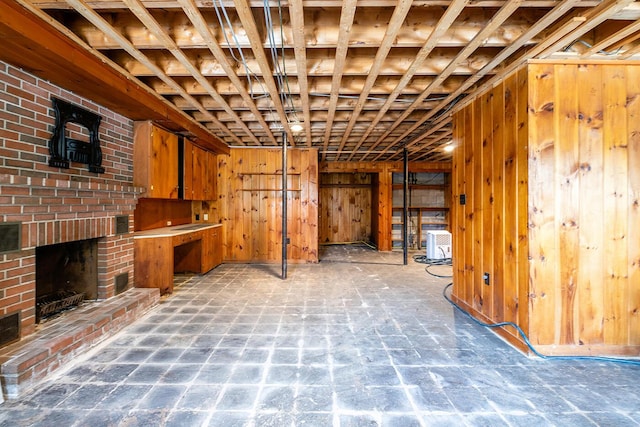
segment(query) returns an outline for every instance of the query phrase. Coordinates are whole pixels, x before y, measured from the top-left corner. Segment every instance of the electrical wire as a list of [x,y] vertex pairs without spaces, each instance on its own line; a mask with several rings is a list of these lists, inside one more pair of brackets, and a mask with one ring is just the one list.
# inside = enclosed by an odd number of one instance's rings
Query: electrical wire
[[418,263],[427,264],[425,271],[429,274],[435,277],[440,278],[452,278],[452,275],[441,275],[434,273],[429,269],[433,266],[452,266],[452,258],[435,259],[431,259],[426,257],[426,255],[414,255],[413,257],[414,261]]
[[[224,39],[228,46],[232,58],[239,64],[243,65],[248,83],[250,96],[254,99],[253,86],[252,80],[254,77],[257,83],[261,85],[264,92],[264,87],[258,77],[249,67],[245,57],[241,46],[226,9],[222,0],[214,0],[213,3],[216,15],[218,19]],[[225,29],[225,21],[231,34],[241,59],[240,59],[235,55],[233,47],[227,36]]]
[[543,359],[558,360],[578,360],[593,361],[610,362],[633,365],[640,366],[640,359],[632,359],[611,357],[595,356],[560,356],[546,355],[539,352],[530,342],[527,336],[519,326],[513,322],[485,323],[478,320],[456,303],[447,295],[447,291],[453,284],[453,282],[445,286],[442,293],[444,298],[452,305],[475,323],[481,326],[491,328],[503,327],[510,326],[516,329],[516,330],[530,350],[537,356]]

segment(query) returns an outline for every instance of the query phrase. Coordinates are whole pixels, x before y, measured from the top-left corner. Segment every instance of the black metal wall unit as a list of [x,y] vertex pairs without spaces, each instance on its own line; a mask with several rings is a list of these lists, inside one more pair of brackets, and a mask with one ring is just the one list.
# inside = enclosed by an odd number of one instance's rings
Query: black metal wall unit
[[[53,135],[49,142],[50,159],[48,164],[54,167],[69,168],[69,162],[76,162],[88,164],[89,171],[97,173],[104,173],[105,169],[101,166],[102,160],[102,153],[99,140],[99,127],[101,120],[101,116],[77,106],[56,98],[52,98],[56,119]],[[75,123],[84,126],[89,131],[89,143],[68,137],[65,128],[67,123]]]

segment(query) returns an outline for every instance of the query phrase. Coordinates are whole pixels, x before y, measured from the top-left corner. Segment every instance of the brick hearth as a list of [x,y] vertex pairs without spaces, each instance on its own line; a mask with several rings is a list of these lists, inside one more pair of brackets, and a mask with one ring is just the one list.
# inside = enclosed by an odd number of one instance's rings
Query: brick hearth
[[8,399],[16,398],[33,387],[40,381],[62,366],[114,334],[140,317],[159,302],[160,297],[159,290],[155,288],[133,289],[108,300],[84,304],[78,308],[46,322],[38,326],[36,332],[25,339],[0,349],[0,382],[3,396]]

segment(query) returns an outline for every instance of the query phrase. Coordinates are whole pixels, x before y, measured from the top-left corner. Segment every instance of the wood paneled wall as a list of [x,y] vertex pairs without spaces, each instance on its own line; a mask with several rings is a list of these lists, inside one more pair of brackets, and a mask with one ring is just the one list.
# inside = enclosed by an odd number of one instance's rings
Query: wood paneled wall
[[320,206],[319,233],[320,243],[370,242],[372,238],[372,217],[375,212],[372,207],[372,174],[362,173],[331,173],[320,175]]
[[[527,65],[454,114],[454,141],[457,145],[453,165],[454,298],[481,319],[494,322],[514,321],[527,333],[532,344],[546,354],[612,354],[639,355],[640,345],[640,66],[631,64],[577,63],[556,64],[543,61]],[[511,328],[502,333],[523,348],[523,344]],[[483,283],[484,272],[490,273],[490,285]],[[466,205],[459,204],[461,194],[466,194]]]
[[[320,174],[331,173],[367,173],[372,175],[372,238],[379,251],[392,251],[392,173],[404,171],[403,162],[323,162],[319,164]],[[451,163],[446,162],[410,162],[410,172],[451,172]]]
[[[282,250],[282,153],[280,149],[263,148],[255,149],[232,148],[229,156],[218,155],[218,192],[217,211],[218,219],[224,226],[224,262],[275,262],[281,260]],[[318,262],[318,180],[317,151],[312,149],[289,149],[288,154],[288,198],[287,202],[288,218],[287,226],[290,243],[288,250],[288,259],[292,261]]]

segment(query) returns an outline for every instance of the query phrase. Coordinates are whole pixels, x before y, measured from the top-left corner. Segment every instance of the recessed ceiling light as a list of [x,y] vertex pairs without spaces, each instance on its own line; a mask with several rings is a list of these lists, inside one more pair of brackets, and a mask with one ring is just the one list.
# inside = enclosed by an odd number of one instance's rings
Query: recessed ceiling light
[[454,145],[452,144],[446,144],[448,145],[444,146],[443,150],[446,152],[452,152],[454,149]]

